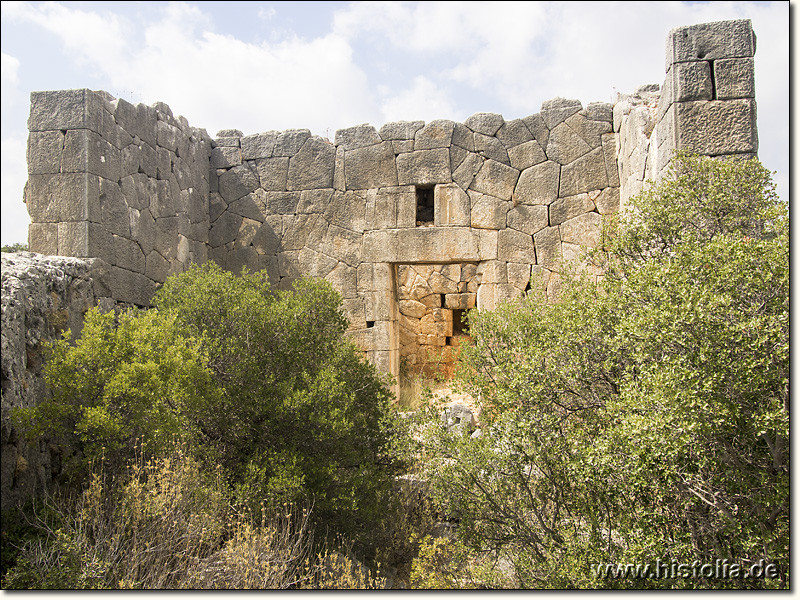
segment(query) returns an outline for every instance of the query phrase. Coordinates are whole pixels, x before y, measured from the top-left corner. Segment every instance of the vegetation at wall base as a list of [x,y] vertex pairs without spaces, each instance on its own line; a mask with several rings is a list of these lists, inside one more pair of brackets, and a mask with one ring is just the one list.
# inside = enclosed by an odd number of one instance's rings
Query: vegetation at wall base
[[[490,552],[513,578],[515,588],[665,587],[732,588],[789,587],[789,251],[787,206],[776,197],[769,173],[755,160],[717,160],[680,154],[674,159],[672,177],[634,197],[608,246],[593,255],[608,271],[600,286],[575,273],[555,305],[533,295],[494,311],[470,314],[470,329],[476,345],[464,349],[460,378],[473,394],[482,399],[488,427],[480,438],[470,438],[449,431],[434,420],[426,430],[427,476],[442,507],[459,518],[458,539],[478,557]],[[762,560],[775,566],[778,578],[754,579],[730,578],[621,579],[598,577],[593,564],[713,563],[717,558],[752,566]]]

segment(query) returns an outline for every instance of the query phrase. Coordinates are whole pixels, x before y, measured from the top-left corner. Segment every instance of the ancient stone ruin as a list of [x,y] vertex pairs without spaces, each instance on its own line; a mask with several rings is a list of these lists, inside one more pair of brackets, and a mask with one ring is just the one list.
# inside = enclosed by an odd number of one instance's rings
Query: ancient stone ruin
[[[89,89],[31,93],[26,204],[30,214],[29,249],[39,254],[94,259],[78,276],[91,279],[91,302],[110,307],[119,302],[147,307],[155,288],[170,275],[211,259],[231,271],[266,269],[273,284],[285,289],[303,275],[327,278],[341,294],[353,337],[374,364],[397,377],[402,361],[423,371],[448,374],[467,332],[461,319],[468,308],[492,309],[501,301],[521,296],[536,278],[550,296],[556,294],[564,264],[600,242],[602,218],[618,210],[648,179],[659,180],[675,149],[683,148],[711,156],[754,156],[758,149],[753,60],[756,39],[747,19],[680,27],[668,33],[665,84],[644,86],[611,105],[558,98],[542,103],[539,113],[507,122],[500,114],[478,113],[460,123],[446,120],[392,122],[377,129],[367,123],[337,131],[332,142],[306,130],[272,131],[249,135],[230,128],[212,138],[162,103],[138,106]],[[3,345],[4,443],[8,442],[6,426],[7,389],[25,363],[6,369],[6,340]],[[6,334],[6,265],[4,256],[4,341]]]

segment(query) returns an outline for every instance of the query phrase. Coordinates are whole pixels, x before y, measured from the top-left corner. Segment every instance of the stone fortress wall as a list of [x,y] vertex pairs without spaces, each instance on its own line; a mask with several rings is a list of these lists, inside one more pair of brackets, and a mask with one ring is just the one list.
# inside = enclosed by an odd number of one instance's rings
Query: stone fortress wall
[[30,215],[29,248],[37,253],[101,259],[100,301],[118,301],[146,306],[159,283],[194,264],[212,260],[231,271],[266,269],[273,284],[284,289],[302,275],[327,278],[342,295],[352,335],[377,367],[398,376],[401,358],[412,366],[449,365],[463,334],[460,315],[469,308],[489,309],[524,292],[537,272],[549,295],[557,293],[562,265],[600,242],[602,217],[614,212],[649,179],[658,180],[676,147],[711,155],[756,155],[757,141],[753,59],[756,40],[748,20],[680,27],[668,33],[665,84],[645,86],[609,105],[557,98],[543,103],[538,114],[509,121],[494,113],[479,113],[460,123],[444,120],[385,123],[380,129],[364,124],[337,131],[333,143],[304,129],[244,135],[238,130],[223,130],[213,139],[162,104],[135,106],[102,92],[79,90],[32,93],[29,126],[27,204]]

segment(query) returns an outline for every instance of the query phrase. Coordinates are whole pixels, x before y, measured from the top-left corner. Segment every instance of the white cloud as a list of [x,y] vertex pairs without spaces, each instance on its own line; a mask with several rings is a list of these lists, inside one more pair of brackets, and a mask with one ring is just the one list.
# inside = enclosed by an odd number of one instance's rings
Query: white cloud
[[17,86],[18,82],[18,73],[20,62],[18,59],[5,53],[0,53],[0,100],[4,106],[11,106],[13,103],[18,92]]
[[430,121],[456,112],[452,101],[445,91],[429,79],[423,76],[418,76],[413,81],[412,85],[406,89],[399,91],[387,89],[382,90],[385,97],[381,108],[382,123],[393,121],[407,120],[420,120]]
[[0,167],[2,174],[0,181],[0,192],[2,196],[2,217],[0,228],[0,233],[3,245],[21,242],[27,244],[27,229],[29,218],[26,207],[23,201],[23,191],[27,176],[26,151],[26,143],[24,139],[16,137],[10,137],[0,141]]

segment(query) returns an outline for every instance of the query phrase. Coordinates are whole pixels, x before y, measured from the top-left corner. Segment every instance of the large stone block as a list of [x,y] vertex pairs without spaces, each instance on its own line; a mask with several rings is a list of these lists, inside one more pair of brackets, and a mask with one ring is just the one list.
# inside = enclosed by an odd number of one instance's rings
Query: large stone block
[[137,137],[151,148],[155,148],[157,136],[156,131],[158,119],[157,113],[155,109],[149,106],[143,104],[133,105],[122,99],[117,99],[114,114],[114,118],[117,124],[129,134]]
[[511,148],[508,150],[508,154],[511,166],[516,169],[522,171],[530,167],[545,161],[547,158],[538,141],[532,140]]
[[29,131],[63,130],[74,129],[89,129],[99,134],[102,130],[102,113],[104,109],[103,100],[90,90],[86,89],[77,89],[73,90],[32,92],[30,97],[31,107],[28,122]]
[[144,275],[126,270],[116,266],[111,266],[107,278],[107,283],[111,290],[112,297],[119,301],[131,303],[143,307],[148,307],[155,291],[155,282]]
[[510,202],[492,196],[469,190],[469,197],[471,201],[471,227],[481,229],[499,230],[506,228],[506,216],[510,207]]
[[617,160],[617,137],[614,133],[603,134],[601,139],[604,159],[609,186],[620,187],[619,168]]
[[31,223],[28,227],[28,249],[32,252],[50,256],[58,254],[58,223]]
[[395,186],[398,184],[398,177],[394,154],[391,142],[382,143],[344,152],[344,169],[345,189],[350,190]]
[[529,206],[520,204],[510,209],[507,214],[507,223],[509,227],[529,235],[533,235],[549,225],[548,216],[548,207],[544,205]]
[[500,128],[505,122],[504,118],[500,114],[492,113],[476,113],[465,120],[463,124],[474,132],[490,136],[494,136]]
[[439,148],[448,148],[451,144],[455,123],[448,120],[433,120],[415,133],[414,140],[414,150],[421,150]]
[[263,195],[265,206],[265,215],[292,215],[296,213],[302,192],[267,192]]
[[64,222],[58,223],[58,254],[62,256],[70,256],[82,258],[101,258],[110,264],[115,261],[115,250],[111,234],[100,223],[82,222]]
[[386,139],[381,137],[372,125],[366,123],[344,129],[336,130],[334,141],[335,146],[342,146],[345,151],[377,144]]
[[220,146],[212,149],[210,160],[211,167],[217,169],[234,167],[242,164],[242,153],[240,147]]
[[597,148],[569,164],[562,166],[559,193],[560,197],[576,195],[586,191],[602,189],[609,186],[604,153],[602,148]]
[[254,162],[260,183],[261,188],[267,191],[285,191],[287,188],[288,168],[290,159],[285,157],[257,159]]
[[329,188],[333,187],[333,181],[336,150],[334,146],[318,137],[313,137],[308,139],[299,151],[290,159],[287,180],[287,190],[299,190]]
[[556,226],[543,229],[533,236],[534,240],[538,265],[552,271],[558,271],[562,260],[561,243],[559,228]]
[[279,132],[273,131],[266,132],[242,137],[240,141],[242,157],[245,160],[252,160],[262,158],[268,158],[272,157]]
[[[574,114],[581,111],[584,108],[579,100],[557,97],[550,100],[544,101],[541,106],[540,115],[546,128],[551,131],[558,125]],[[533,127],[531,127],[532,124],[525,120],[526,123],[534,134],[537,140],[542,143]],[[542,147],[546,147],[545,143]]]
[[226,202],[230,203],[256,190],[259,186],[259,180],[257,176],[251,169],[248,163],[229,170],[222,174],[219,179],[219,192]]
[[475,177],[480,171],[485,161],[484,158],[477,154],[469,152],[459,165],[453,172],[453,181],[457,184],[464,190],[467,190],[471,185]]
[[736,153],[754,153],[758,151],[758,143],[755,101],[750,99],[682,103],[676,104],[675,124],[677,143],[677,148],[711,156]]
[[750,20],[730,20],[675,28],[670,31],[667,38],[665,72],[674,63],[702,60],[713,60],[729,58],[739,58],[752,57],[755,52],[756,41]]
[[560,172],[561,168],[559,164],[553,161],[547,161],[528,168],[522,172],[512,195],[514,205],[524,204],[529,205],[548,205],[558,197]]
[[120,188],[116,181],[109,181],[100,177],[99,184],[99,201],[101,209],[101,221],[108,231],[114,234],[126,237],[130,237],[130,222],[128,206]]
[[27,145],[27,158],[28,174],[53,174],[61,172],[61,158],[65,135],[60,131],[56,130],[54,131],[30,132]]
[[120,151],[93,131],[87,130],[71,130],[66,133],[62,158],[62,173],[78,173],[87,172],[117,182],[120,178],[121,161],[120,156]]
[[508,262],[536,264],[536,254],[534,248],[533,238],[529,235],[513,229],[505,229],[498,232],[498,251],[497,256],[498,260]]
[[510,161],[508,153],[504,145],[496,138],[491,136],[487,136],[483,134],[474,133],[475,148],[475,152],[484,157],[506,165],[510,166]]
[[425,121],[398,121],[387,123],[382,126],[379,132],[380,137],[385,141],[396,140],[414,140],[416,132],[424,127]]
[[366,215],[367,193],[363,190],[356,191],[348,191],[343,194],[339,192],[334,193],[325,213],[325,219],[333,225],[359,233],[363,233],[366,227]]
[[371,262],[386,262],[390,263],[407,262],[476,261],[480,258],[478,233],[468,228],[452,227],[441,228],[430,227],[426,228],[373,231],[364,233],[364,260]]
[[550,133],[549,141],[546,151],[547,158],[563,165],[570,163],[582,156],[586,154],[591,150],[591,146],[566,123],[559,123]]
[[136,242],[121,236],[112,235],[112,241],[114,248],[114,264],[122,268],[138,273],[145,274],[145,257],[139,246]]
[[297,153],[306,141],[312,135],[309,129],[294,129],[284,131],[278,134],[273,152],[273,156],[280,157],[290,157]]
[[437,185],[434,190],[434,226],[469,226],[471,217],[471,202],[469,196],[457,185],[453,183],[449,184]]
[[601,235],[602,218],[598,213],[592,212],[587,212],[563,222],[559,225],[559,230],[562,242],[570,243],[591,248],[597,247],[600,243]]
[[535,139],[522,119],[516,119],[505,123],[500,127],[496,133],[496,138],[503,144],[506,149],[510,149]]
[[243,217],[230,212],[225,212],[213,223],[209,232],[209,244],[212,248],[222,246],[235,241],[242,221]]
[[612,132],[612,125],[610,121],[600,121],[589,119],[584,113],[587,111],[582,111],[568,117],[564,123],[586,142],[591,148],[595,148],[601,145],[601,135]]
[[356,267],[362,262],[362,235],[347,229],[341,228],[334,225],[329,225],[323,244],[327,254],[336,259],[352,267]]
[[549,207],[549,222],[551,226],[558,225],[581,214],[595,210],[595,204],[590,198],[588,193],[583,193],[573,196],[562,197],[553,202]]
[[754,58],[741,58],[739,59],[721,59],[714,62],[714,77],[716,92],[716,99],[723,100],[741,98],[755,98],[754,73]]
[[493,160],[486,160],[470,186],[472,190],[504,200],[510,200],[520,175],[519,171],[509,166]]
[[86,173],[31,175],[25,188],[25,195],[27,208],[33,222],[46,222],[55,223],[69,221],[92,221],[99,222],[101,218],[99,200],[99,177]]
[[155,221],[148,209],[139,210],[134,208],[129,208],[129,221],[131,238],[137,242],[145,255],[148,255],[155,247]]
[[397,173],[399,185],[427,185],[448,183],[452,181],[448,148],[435,148],[437,149],[417,150],[413,152],[397,155]]

